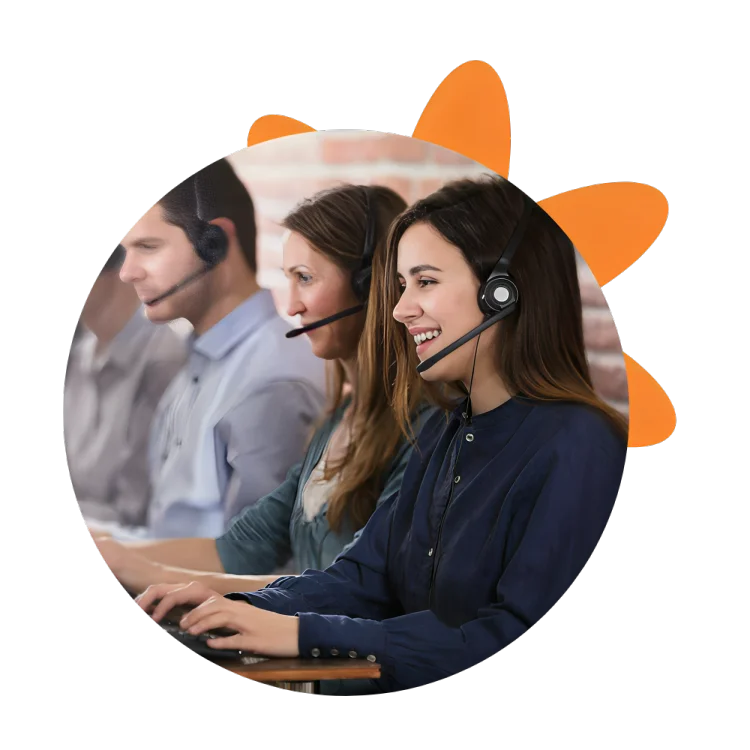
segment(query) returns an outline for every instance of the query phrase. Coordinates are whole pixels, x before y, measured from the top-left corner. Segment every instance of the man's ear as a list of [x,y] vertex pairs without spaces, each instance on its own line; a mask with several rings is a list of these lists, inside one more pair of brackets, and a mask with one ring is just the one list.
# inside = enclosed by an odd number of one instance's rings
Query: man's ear
[[231,219],[224,217],[219,217],[208,222],[214,225],[220,226],[226,234],[230,244],[237,241],[237,236],[235,224]]

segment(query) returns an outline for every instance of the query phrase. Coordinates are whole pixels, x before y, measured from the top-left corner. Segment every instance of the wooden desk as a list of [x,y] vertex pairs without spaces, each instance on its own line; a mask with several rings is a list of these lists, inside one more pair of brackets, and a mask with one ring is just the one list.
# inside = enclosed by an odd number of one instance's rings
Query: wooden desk
[[314,693],[319,691],[319,680],[363,679],[376,679],[380,677],[380,665],[364,660],[340,659],[270,658],[256,663],[245,663],[230,661],[219,661],[215,662],[227,670],[246,678],[294,691]]

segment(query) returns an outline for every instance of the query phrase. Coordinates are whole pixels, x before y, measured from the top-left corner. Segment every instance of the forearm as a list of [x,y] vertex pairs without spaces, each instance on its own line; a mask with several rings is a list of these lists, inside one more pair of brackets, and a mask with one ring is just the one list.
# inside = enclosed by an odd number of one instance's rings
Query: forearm
[[163,566],[167,566],[211,573],[224,573],[224,569],[218,554],[215,540],[208,538],[181,538],[171,539],[126,542],[124,545],[149,561]]
[[158,572],[161,576],[160,580],[152,583],[189,583],[193,581],[197,581],[207,587],[221,594],[228,594],[239,591],[246,592],[256,591],[277,580],[279,576],[269,575],[237,575],[212,573],[167,566],[159,566]]

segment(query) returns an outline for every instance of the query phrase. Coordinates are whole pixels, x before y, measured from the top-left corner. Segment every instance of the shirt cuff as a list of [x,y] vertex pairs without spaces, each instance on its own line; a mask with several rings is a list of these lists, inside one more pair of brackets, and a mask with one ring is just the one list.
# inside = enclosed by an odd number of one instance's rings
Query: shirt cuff
[[253,592],[237,592],[226,594],[225,598],[233,600],[244,601],[258,608],[286,615],[296,615],[300,610],[300,598],[295,596],[291,596],[286,592],[266,587]]
[[381,622],[336,615],[323,615],[312,613],[300,613],[298,617],[299,621],[299,638],[298,643],[300,656],[304,658],[315,657],[325,658],[338,657],[362,659],[385,666],[387,662],[385,631]]

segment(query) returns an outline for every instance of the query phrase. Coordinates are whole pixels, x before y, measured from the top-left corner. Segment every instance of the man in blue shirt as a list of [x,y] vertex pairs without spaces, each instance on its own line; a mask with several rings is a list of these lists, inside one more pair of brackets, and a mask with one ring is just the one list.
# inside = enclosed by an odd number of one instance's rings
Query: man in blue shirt
[[186,537],[215,537],[221,535],[233,517],[281,484],[289,468],[300,460],[313,427],[325,404],[325,364],[314,356],[306,339],[285,339],[289,326],[277,313],[270,292],[259,287],[256,280],[256,232],[253,205],[247,190],[224,158],[207,167],[169,192],[137,222],[121,242],[127,253],[120,272],[122,280],[133,284],[151,322],[162,323],[184,317],[193,325],[188,363],[167,389],[155,413],[149,453],[152,489],[146,529],[115,531],[115,536]]

